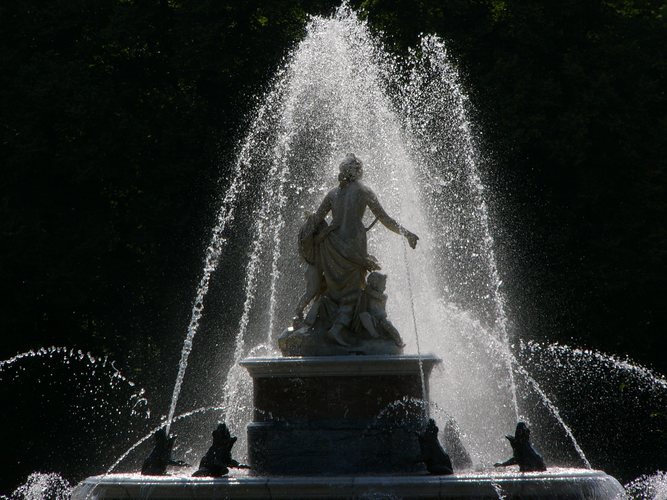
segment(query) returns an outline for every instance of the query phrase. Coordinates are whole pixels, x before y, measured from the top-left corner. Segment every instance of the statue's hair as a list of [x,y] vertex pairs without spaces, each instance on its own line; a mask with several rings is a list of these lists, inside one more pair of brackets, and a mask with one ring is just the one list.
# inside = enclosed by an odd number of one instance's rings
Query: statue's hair
[[364,164],[352,153],[348,153],[345,158],[341,163],[339,167],[339,172],[338,179],[342,186],[359,179]]

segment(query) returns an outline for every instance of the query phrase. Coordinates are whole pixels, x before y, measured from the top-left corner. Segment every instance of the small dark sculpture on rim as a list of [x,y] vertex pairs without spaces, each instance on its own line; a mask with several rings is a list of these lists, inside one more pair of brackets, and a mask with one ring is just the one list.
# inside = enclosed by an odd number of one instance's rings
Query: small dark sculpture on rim
[[430,418],[424,432],[419,435],[419,442],[421,450],[422,459],[429,473],[435,475],[448,475],[453,474],[453,468],[451,460],[448,454],[447,454],[438,440],[438,428],[434,420]]
[[513,450],[513,456],[505,462],[493,464],[497,467],[513,465],[519,465],[520,472],[546,471],[547,469],[544,461],[540,454],[535,450],[530,442],[530,430],[524,422],[519,422],[516,427],[515,436],[505,436],[509,440]]
[[171,457],[173,447],[176,437],[174,436],[168,437],[165,429],[162,428],[155,432],[154,437],[155,444],[153,449],[148,457],[144,461],[141,471],[141,475],[166,475],[168,465],[179,466],[188,466],[188,464],[179,460],[173,460]]
[[232,458],[231,453],[232,448],[238,438],[232,437],[225,423],[219,423],[217,427],[212,433],[213,443],[200,462],[199,469],[192,475],[195,477],[221,477],[225,475],[229,472],[229,467],[236,468],[250,468],[246,465],[240,464]]

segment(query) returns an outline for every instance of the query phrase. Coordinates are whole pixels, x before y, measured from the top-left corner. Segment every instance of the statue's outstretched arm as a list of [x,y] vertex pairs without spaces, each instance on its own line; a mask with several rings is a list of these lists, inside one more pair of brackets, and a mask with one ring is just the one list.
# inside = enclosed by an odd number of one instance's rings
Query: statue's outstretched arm
[[406,229],[389,216],[379,202],[375,194],[369,190],[367,204],[371,211],[378,219],[382,224],[390,230],[407,238],[409,243],[412,248],[415,248],[418,239],[418,236]]

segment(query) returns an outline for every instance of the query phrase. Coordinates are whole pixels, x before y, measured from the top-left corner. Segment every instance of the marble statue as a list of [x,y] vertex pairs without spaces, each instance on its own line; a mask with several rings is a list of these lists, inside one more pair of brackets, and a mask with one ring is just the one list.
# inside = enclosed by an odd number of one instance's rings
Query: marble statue
[[[278,339],[279,346],[284,355],[330,355],[351,353],[364,354],[400,354],[404,345],[397,330],[386,317],[385,307],[387,298],[384,292],[386,276],[375,272],[381,269],[378,260],[367,252],[367,232],[374,223],[368,228],[362,223],[367,207],[386,228],[406,238],[411,248],[415,248],[419,238],[398,223],[386,213],[372,189],[361,182],[363,175],[363,163],[350,152],[339,166],[339,185],[328,192],[316,212],[308,216],[299,233],[299,252],[306,264],[306,288],[297,305],[292,326],[284,331]],[[331,222],[327,224],[326,217],[331,212]],[[310,310],[304,318],[304,312],[310,303]],[[370,282],[366,278],[371,271]]]
[[541,456],[532,446],[530,442],[530,430],[524,422],[517,423],[514,436],[505,436],[510,442],[513,452],[513,456],[505,462],[493,464],[497,467],[503,466],[518,465],[520,472],[545,471],[547,470],[544,460]]

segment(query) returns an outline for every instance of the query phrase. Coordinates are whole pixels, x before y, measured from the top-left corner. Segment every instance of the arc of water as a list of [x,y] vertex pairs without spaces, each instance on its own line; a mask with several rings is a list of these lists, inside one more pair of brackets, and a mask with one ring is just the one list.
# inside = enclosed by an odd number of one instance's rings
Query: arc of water
[[511,352],[507,351],[499,340],[489,334],[489,339],[496,348],[499,349],[501,354],[507,356],[507,362],[513,364],[518,374],[521,374],[533,389],[540,397],[542,402],[549,411],[559,423],[570,440],[577,453],[584,464],[589,469],[592,467],[583,450],[576,439],[571,429],[564,420],[555,404],[551,400],[541,386],[519,362]]
[[604,364],[616,370],[621,370],[634,375],[638,378],[646,381],[652,385],[663,389],[667,389],[667,378],[640,364],[634,363],[627,359],[623,359],[611,354],[608,354],[588,349],[574,348],[565,344],[556,343],[552,344],[543,344],[533,341],[520,341],[520,349],[531,351],[538,349],[549,351],[560,354],[584,359],[588,358]]
[[[32,350],[17,354],[5,360],[0,360],[0,371],[4,370],[19,361],[25,359],[36,357],[53,356],[53,354],[62,354],[72,357],[76,357],[80,360],[86,359],[92,364],[94,364],[99,360],[88,352],[85,353],[80,350],[74,350],[73,348],[54,346],[50,346],[48,347],[41,347],[36,350]],[[127,380],[116,368],[112,366],[115,372],[114,376],[118,375],[123,380]],[[107,358],[103,358],[103,362],[106,366]],[[130,382],[130,386],[135,384]]]
[[[246,136],[236,161],[232,182],[225,195],[216,216],[216,224],[212,230],[210,242],[205,253],[203,274],[200,280],[180,358],[179,368],[174,386],[166,427],[168,433],[177,405],[181,388],[187,368],[188,360],[204,309],[204,301],[208,292],[211,277],[219,265],[220,257],[227,240],[224,236],[224,231],[233,221],[239,196],[245,192],[249,183],[248,179],[251,168],[250,150],[263,130],[261,126]],[[283,71],[279,71],[276,76],[277,84],[272,92],[267,95],[265,104],[259,107],[255,115],[254,122],[269,126],[264,123],[271,107],[282,91],[280,80]]]
[[538,394],[545,405],[562,426],[566,434],[571,441],[575,449],[586,467],[586,468],[591,469],[592,467],[583,450],[578,443],[570,427],[565,422],[560,414],[560,412],[556,406],[542,389],[535,379],[531,377],[527,370],[515,360],[516,368],[518,373],[522,375]]
[[286,204],[287,198],[284,193],[284,188],[289,171],[289,167],[287,155],[294,133],[292,124],[293,120],[294,95],[291,95],[284,114],[285,130],[291,131],[285,138],[283,148],[277,151],[277,156],[282,164],[279,176],[276,196],[275,211],[275,218],[273,236],[274,244],[271,267],[271,277],[269,307],[269,322],[267,336],[267,344],[271,344],[274,326],[276,305],[277,283],[280,276],[280,272],[278,268],[278,264],[281,254],[281,242],[280,234],[285,225],[283,214],[283,210]]
[[239,161],[234,179],[225,197],[216,217],[217,222],[212,231],[210,243],[205,252],[205,265],[199,284],[180,358],[178,371],[172,395],[171,403],[166,423],[166,430],[168,435],[187,368],[188,360],[204,309],[204,301],[209,289],[211,276],[217,268],[226,239],[223,235],[225,229],[233,217],[238,193],[245,189],[243,174]]
[[110,379],[110,384],[113,388],[119,383],[126,383],[134,392],[130,396],[130,401],[135,400],[134,404],[131,409],[132,415],[141,415],[137,408],[143,405],[145,406],[143,414],[144,418],[150,418],[150,408],[148,399],[145,396],[145,389],[136,386],[136,383],[126,377],[115,365],[115,361],[109,361],[108,357],[99,358],[94,356],[89,352],[85,352],[68,347],[60,346],[49,346],[36,349],[17,354],[5,360],[0,360],[0,378],[4,371],[12,368],[22,361],[34,358],[52,358],[56,355],[63,355],[62,363],[70,364],[70,359],[74,359],[87,362],[92,371],[92,375],[95,375],[95,370],[100,366],[103,368],[110,367],[113,372],[109,375]]

